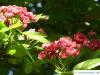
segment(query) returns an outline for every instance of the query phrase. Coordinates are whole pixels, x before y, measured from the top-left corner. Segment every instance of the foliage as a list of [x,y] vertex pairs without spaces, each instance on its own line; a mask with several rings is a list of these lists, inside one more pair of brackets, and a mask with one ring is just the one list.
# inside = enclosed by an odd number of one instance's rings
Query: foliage
[[[14,65],[14,64],[18,65],[16,64],[21,64],[25,65],[22,63],[28,63],[24,66],[26,66],[25,71],[27,73],[31,72],[31,66],[32,68],[31,64],[35,65],[36,64],[35,61],[36,55],[34,59],[32,55],[35,51],[37,52],[39,51],[36,51],[36,50],[41,47],[39,47],[41,43],[45,43],[50,42],[45,38],[46,36],[47,35],[37,32],[36,33],[34,29],[26,30],[24,30],[26,27],[24,29],[23,24],[22,18],[20,21],[20,17],[22,15],[15,14],[15,16],[8,17],[6,16],[5,18],[12,22],[11,26],[9,23],[7,25],[7,21],[2,20],[2,19],[1,17],[0,26],[0,36],[1,34],[0,40],[1,46],[0,44],[1,48],[0,49],[2,54],[1,55],[0,59],[1,61],[0,63],[3,65],[10,64]],[[13,6],[9,6],[7,7],[3,7],[3,9],[5,9],[11,7],[21,8],[22,7]],[[41,17],[40,15],[39,18],[37,14],[36,19],[37,19],[36,21],[40,19]],[[17,10],[16,8],[16,11],[11,10],[10,12],[9,11],[9,15],[10,13],[11,12],[15,13]],[[25,10],[24,13],[26,12],[27,15],[28,12],[26,11]],[[25,58],[26,58],[28,59],[24,61]],[[20,12],[24,10],[22,9],[21,11],[20,9]],[[16,15],[19,16],[19,17],[16,17]],[[2,10],[1,8],[1,12],[2,14]],[[3,15],[5,16],[3,13],[2,17]],[[33,15],[32,17],[34,18]],[[30,67],[30,71],[29,69]]]

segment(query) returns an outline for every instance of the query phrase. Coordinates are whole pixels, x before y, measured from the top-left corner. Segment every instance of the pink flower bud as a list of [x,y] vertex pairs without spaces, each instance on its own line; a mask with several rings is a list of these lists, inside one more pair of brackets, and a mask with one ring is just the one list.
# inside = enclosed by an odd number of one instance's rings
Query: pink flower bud
[[95,36],[96,34],[96,32],[92,31],[88,32],[88,35],[91,36]]
[[43,60],[46,56],[45,52],[43,51],[38,54],[38,58],[39,60]]

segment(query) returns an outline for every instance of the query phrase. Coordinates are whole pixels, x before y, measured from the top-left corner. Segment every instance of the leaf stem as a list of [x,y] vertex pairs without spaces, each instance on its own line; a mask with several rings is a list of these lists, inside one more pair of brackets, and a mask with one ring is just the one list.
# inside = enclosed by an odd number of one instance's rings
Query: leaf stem
[[35,62],[32,57],[30,53],[27,51],[27,53],[29,57],[32,61],[34,63]]

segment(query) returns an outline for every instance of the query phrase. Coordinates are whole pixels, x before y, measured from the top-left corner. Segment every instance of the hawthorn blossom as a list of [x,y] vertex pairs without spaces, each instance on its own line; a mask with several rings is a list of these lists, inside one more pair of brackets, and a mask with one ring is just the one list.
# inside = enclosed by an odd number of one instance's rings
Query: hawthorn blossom
[[77,33],[76,34],[75,33],[74,38],[76,42],[81,44],[85,46],[85,44],[86,46],[89,41],[86,35],[80,32]]
[[38,59],[42,60],[46,58],[50,59],[59,58],[65,59],[71,56],[76,56],[80,54],[80,49],[85,46],[87,46],[87,47],[92,49],[95,50],[100,49],[100,39],[89,40],[87,36],[86,38],[86,35],[82,34],[84,33],[79,32],[74,35],[74,39],[72,39],[72,38],[68,36],[65,37],[61,37],[59,40],[45,44],[42,45],[42,46],[44,50],[43,51],[39,53],[38,58]]
[[93,31],[89,31],[91,32],[88,32],[88,36],[95,36],[96,34],[97,33]]
[[28,12],[26,7],[22,7],[14,5],[10,5],[8,6],[1,6],[0,9],[0,21],[2,21],[6,23],[6,21],[8,25],[9,24],[8,26],[12,25],[11,20],[10,19],[16,16],[18,16],[22,23],[24,28],[25,28],[29,25],[27,24],[31,22],[36,22],[36,14],[35,16],[32,12]]
[[66,52],[67,51],[63,51],[59,53],[59,57],[65,59],[69,56]]
[[0,21],[5,22],[6,20],[5,16],[2,14],[0,14]]
[[42,60],[46,58],[44,57],[50,58],[48,59],[60,58],[65,59],[69,57],[70,56],[76,56],[80,54],[80,51],[78,45],[77,47],[77,42],[70,37],[68,36],[66,37],[61,37],[59,40],[45,44],[42,45],[42,46],[44,50],[43,51],[39,53],[38,58],[38,59]]
[[95,40],[91,40],[88,44],[87,47],[88,47],[93,50],[95,50],[100,49],[100,39],[93,39]]
[[43,60],[46,56],[45,52],[43,51],[38,55],[38,59]]

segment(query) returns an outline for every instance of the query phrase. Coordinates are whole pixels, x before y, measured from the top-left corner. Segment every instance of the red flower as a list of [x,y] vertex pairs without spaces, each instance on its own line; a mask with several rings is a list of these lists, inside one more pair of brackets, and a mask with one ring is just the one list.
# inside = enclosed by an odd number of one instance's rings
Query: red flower
[[[50,59],[59,58],[59,57],[64,59],[70,56],[74,56],[79,55],[80,51],[79,50],[81,45],[74,40],[72,39],[68,36],[67,37],[63,37],[61,38],[57,41],[51,42],[53,43],[43,44],[42,46],[44,49],[45,54],[46,52],[46,57],[48,57]],[[78,43],[78,47],[77,45]]]
[[74,56],[79,55],[80,51],[78,49],[71,47],[67,47],[69,48],[65,48],[67,49],[65,50],[69,56]]
[[91,36],[95,36],[96,34],[96,32],[92,31],[88,32],[88,35]]
[[63,51],[59,53],[59,57],[65,59],[68,57],[68,53],[67,55],[66,51]]
[[58,49],[58,44],[57,46],[58,42],[59,41],[54,41],[56,42],[45,44],[43,44],[42,47],[43,47],[47,57],[51,59],[55,58],[57,55],[55,55],[59,52]]
[[88,40],[88,39],[83,33],[79,32],[74,35],[74,40],[75,38],[76,42],[81,43],[82,43],[82,44]]
[[72,44],[72,40],[68,35],[67,37],[63,37],[58,40],[59,42],[58,43],[59,47],[65,48],[66,46],[70,46]]
[[49,59],[53,59],[57,57],[56,53],[54,52],[49,52],[48,54],[47,52],[47,56]]
[[39,60],[43,60],[46,56],[45,52],[43,51],[38,54],[38,58]]
[[77,49],[79,49],[83,47],[83,45],[78,43],[77,44]]
[[54,51],[55,52],[58,48],[57,42],[56,44],[55,42],[53,43],[43,44],[42,46],[46,52],[50,52]]
[[100,39],[93,39],[95,40],[91,40],[88,44],[87,47],[88,47],[94,50],[100,49]]

